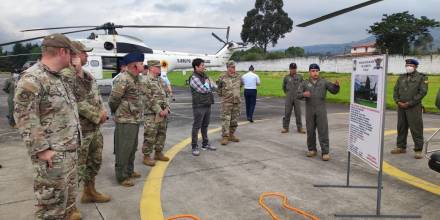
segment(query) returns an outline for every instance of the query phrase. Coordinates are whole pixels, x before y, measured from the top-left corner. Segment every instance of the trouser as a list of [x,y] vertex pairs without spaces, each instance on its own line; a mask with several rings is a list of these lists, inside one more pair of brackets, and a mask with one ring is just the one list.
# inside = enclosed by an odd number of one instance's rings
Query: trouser
[[316,109],[312,110],[310,109],[306,109],[306,117],[307,139],[307,145],[309,151],[317,151],[316,144],[316,130],[318,130],[319,143],[321,148],[322,154],[329,154],[329,141],[328,124],[327,115],[325,107],[321,107],[321,109]]
[[163,150],[166,138],[167,124],[167,120],[166,118],[159,122],[155,122],[156,115],[152,114],[149,114],[144,116],[144,139],[142,149],[142,153],[145,155],[150,155],[153,151],[153,150],[157,152],[162,152]]
[[257,91],[256,89],[246,89],[245,88],[244,93],[246,108],[246,115],[248,120],[252,120],[253,119],[253,115],[255,108],[256,105]]
[[121,182],[127,179],[132,175],[134,168],[135,153],[137,149],[138,141],[139,124],[121,123],[116,123],[114,135],[115,153],[115,170],[117,181]]
[[47,162],[35,158],[31,160],[34,170],[34,192],[37,200],[35,218],[43,220],[50,219],[67,219],[70,214],[75,207],[75,201],[77,193],[77,169],[76,165],[77,161],[77,154],[76,150],[71,151],[66,151],[60,152],[56,151],[52,161],[53,165],[50,169]]
[[296,123],[297,129],[298,129],[302,128],[301,109],[301,101],[297,99],[295,95],[289,94],[288,93],[285,99],[285,114],[283,118],[283,128],[287,129],[288,131],[290,122],[292,111],[294,109]]
[[201,107],[193,107],[193,115],[194,119],[192,127],[192,135],[191,133],[192,141],[192,148],[196,148],[198,144],[198,134],[199,130],[201,130],[202,140],[202,146],[208,145],[209,142],[207,133],[210,120],[211,108],[210,104],[209,106]]
[[98,173],[100,169],[102,161],[103,139],[102,133],[99,128],[94,131],[83,131],[83,137],[82,141],[81,146],[78,151],[78,173],[80,181],[84,181],[85,184],[89,184]]
[[14,106],[13,97],[9,96],[8,99],[8,114],[7,116],[9,125],[11,126],[15,126],[16,123],[15,122],[13,114],[14,112]]
[[414,151],[422,151],[424,143],[423,131],[422,108],[420,104],[415,106],[408,109],[402,109],[398,108],[398,116],[397,129],[398,133],[397,140],[397,147],[401,148],[406,149],[407,145],[407,141],[408,129],[409,128],[415,145],[414,147]]
[[234,134],[238,126],[238,121],[240,114],[240,103],[223,103],[222,106],[222,136],[225,137],[229,137],[230,134]]

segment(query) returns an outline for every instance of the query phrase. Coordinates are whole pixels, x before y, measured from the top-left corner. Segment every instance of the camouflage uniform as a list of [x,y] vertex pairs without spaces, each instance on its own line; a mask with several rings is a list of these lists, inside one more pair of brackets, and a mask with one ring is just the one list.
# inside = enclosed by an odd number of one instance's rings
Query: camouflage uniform
[[8,95],[8,114],[7,116],[10,126],[15,126],[15,123],[13,115],[14,109],[14,102],[13,102],[15,90],[15,81],[13,77],[6,79],[4,86],[3,91],[7,93]]
[[82,133],[82,140],[81,145],[78,151],[78,172],[80,180],[83,180],[85,184],[89,184],[98,173],[102,162],[103,138],[100,128],[100,113],[105,110],[105,108],[97,86],[96,81],[90,73],[83,69],[84,74],[84,78],[77,77],[75,69],[72,67],[63,70],[62,73],[70,84],[75,96],[77,102],[81,127]]
[[408,128],[410,129],[415,144],[414,151],[422,151],[424,142],[423,135],[423,129],[422,110],[421,101],[426,96],[428,88],[428,79],[425,74],[416,71],[408,74],[402,74],[398,79],[395,85],[393,97],[395,102],[408,102],[410,106],[406,109],[398,108],[398,117],[397,128],[398,132],[397,143],[397,148],[406,149],[407,142]]
[[169,100],[163,80],[160,76],[155,77],[150,74],[143,77],[144,103],[144,140],[142,150],[143,155],[150,155],[154,150],[157,152],[162,152],[166,140],[167,120],[159,116],[159,112],[166,109],[170,110]]
[[241,80],[240,75],[236,73],[234,76],[231,76],[227,73],[223,73],[225,74],[221,75],[217,82],[218,88],[218,95],[223,98],[222,107],[222,137],[228,137],[235,132],[238,125],[238,121],[240,114],[240,104],[241,100],[240,96]]
[[116,124],[114,139],[116,161],[115,159],[115,169],[117,180],[121,182],[129,178],[133,174],[135,154],[137,149],[138,141],[139,124],[142,122],[143,114],[143,107],[141,97],[141,86],[140,77],[134,75],[128,71],[121,73],[119,77],[115,79],[109,99],[109,105]]
[[[20,80],[18,81],[14,100],[15,104],[15,116],[18,127],[28,150],[34,169],[34,190],[37,201],[36,219],[65,219],[75,207],[75,202],[77,186],[77,174],[76,169],[77,155],[76,151],[80,143],[80,139],[79,118],[74,96],[68,85],[62,79],[60,73],[51,71],[40,62],[26,70]],[[53,167],[49,168],[46,161],[41,160],[37,158],[37,153],[41,152],[49,149],[55,151],[55,156],[52,158],[53,162]]]

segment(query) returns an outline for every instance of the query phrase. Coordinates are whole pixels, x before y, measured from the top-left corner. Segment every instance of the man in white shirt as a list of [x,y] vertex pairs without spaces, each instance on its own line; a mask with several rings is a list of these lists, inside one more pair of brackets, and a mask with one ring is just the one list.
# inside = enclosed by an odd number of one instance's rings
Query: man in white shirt
[[249,72],[248,72],[241,77],[242,83],[244,86],[244,92],[246,107],[246,112],[247,120],[251,122],[253,122],[253,114],[255,109],[257,93],[257,88],[260,84],[260,79],[258,75],[254,73],[254,67],[251,65],[249,68]]

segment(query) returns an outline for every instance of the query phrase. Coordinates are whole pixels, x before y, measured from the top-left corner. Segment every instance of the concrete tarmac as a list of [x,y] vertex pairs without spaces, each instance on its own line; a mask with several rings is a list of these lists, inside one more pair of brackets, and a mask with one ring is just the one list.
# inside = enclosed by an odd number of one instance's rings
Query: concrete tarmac
[[[256,122],[239,126],[237,133],[242,142],[220,146],[220,132],[209,134],[210,142],[218,148],[215,152],[202,151],[199,157],[192,156],[189,146],[177,154],[168,167],[162,182],[161,203],[164,217],[180,214],[194,214],[202,219],[227,220],[247,220],[272,219],[258,203],[259,196],[264,192],[282,192],[287,196],[290,204],[298,208],[313,214],[321,219],[335,219],[334,214],[374,214],[376,210],[376,189],[315,188],[313,184],[345,184],[347,157],[348,115],[349,107],[345,105],[328,104],[331,161],[325,162],[318,158],[306,158],[306,135],[296,133],[294,117],[291,122],[291,133],[281,134],[281,121],[284,110],[284,100],[277,98],[260,98],[257,102],[255,117]],[[8,128],[5,116],[7,111],[5,94],[0,92],[0,164],[4,165],[0,170],[0,219],[31,219],[35,202],[32,187],[32,167],[23,143],[16,130]],[[140,219],[140,201],[147,198],[142,198],[144,183],[151,169],[142,164],[142,155],[140,150],[142,141],[142,128],[139,137],[139,149],[136,155],[135,170],[142,174],[142,178],[136,180],[136,186],[129,188],[118,186],[114,174],[113,136],[114,124],[110,119],[102,128],[104,139],[103,165],[97,179],[97,189],[112,196],[112,201],[104,204],[77,204],[84,219]],[[440,196],[413,186],[385,173],[383,180],[382,214],[421,214],[423,219],[440,219]],[[191,97],[188,89],[175,89],[176,101],[172,105],[173,113],[168,126],[166,151],[190,135],[192,122]],[[396,156],[388,153],[395,145],[396,135],[385,136],[385,161],[403,171],[433,184],[438,190],[440,186],[440,174],[429,169],[425,159],[415,161],[411,149],[407,154]],[[362,161],[356,158],[352,158],[351,182],[356,185],[376,185],[377,172]],[[266,203],[283,219],[302,219],[298,215],[281,207],[281,201],[267,198]],[[217,102],[212,108],[210,129],[218,128],[220,124],[219,104]],[[439,115],[424,114],[425,129],[439,127]],[[386,115],[386,130],[394,130],[396,126],[396,113],[390,110]],[[425,133],[425,139],[434,132],[430,130]],[[244,102],[241,119],[245,120]],[[434,143],[433,147],[440,148],[439,143]],[[409,136],[410,149],[413,141]]]

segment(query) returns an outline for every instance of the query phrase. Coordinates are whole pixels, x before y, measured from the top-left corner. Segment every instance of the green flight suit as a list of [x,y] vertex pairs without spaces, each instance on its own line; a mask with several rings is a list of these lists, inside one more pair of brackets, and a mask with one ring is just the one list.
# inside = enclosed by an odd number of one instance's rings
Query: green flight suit
[[286,94],[285,103],[285,114],[283,118],[283,128],[289,130],[289,126],[292,112],[292,109],[294,109],[295,116],[297,129],[301,129],[302,127],[301,110],[301,102],[297,97],[297,91],[300,84],[304,81],[302,76],[297,74],[293,75],[293,76],[289,74],[284,77],[282,88],[285,94]]
[[399,148],[406,149],[407,143],[408,127],[410,130],[415,146],[413,151],[422,151],[424,142],[423,135],[422,104],[421,103],[422,99],[426,96],[428,89],[428,77],[424,74],[416,71],[408,74],[402,74],[398,79],[395,85],[393,97],[396,104],[399,102],[408,102],[409,106],[405,109],[398,107],[398,116],[397,129],[398,133],[396,146]]
[[[311,79],[303,81],[298,88],[298,98],[305,99],[306,105],[306,117],[307,139],[307,146],[309,151],[317,151],[316,144],[316,128],[318,131],[318,135],[322,154],[329,154],[329,139],[328,124],[326,106],[325,100],[327,92],[328,91],[333,94],[337,94],[339,91],[339,86],[332,83],[324,79],[320,78],[315,82]],[[305,91],[309,91],[312,95],[309,97],[304,97],[303,94]]]

